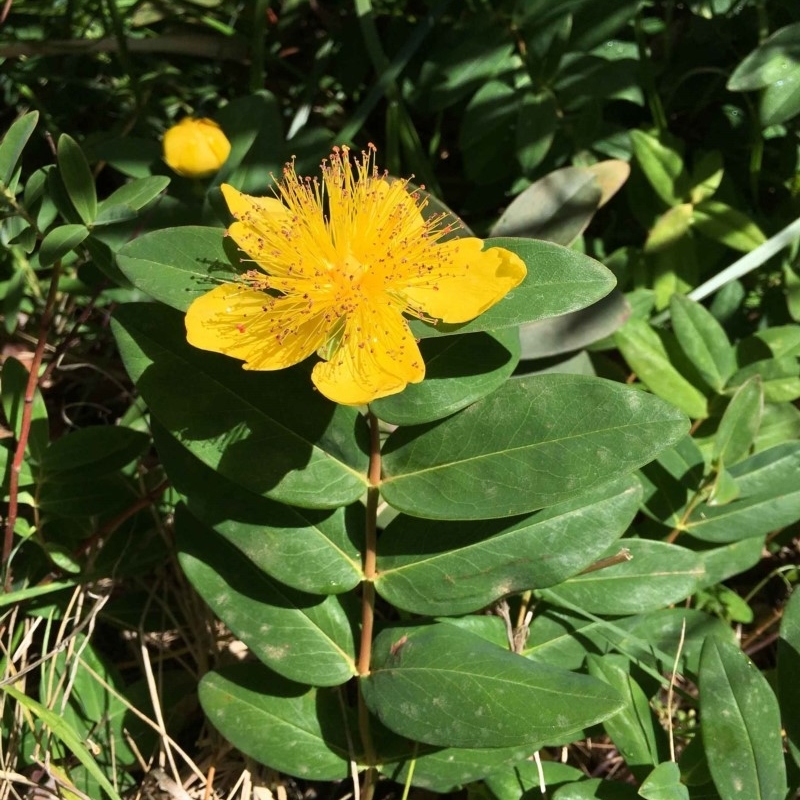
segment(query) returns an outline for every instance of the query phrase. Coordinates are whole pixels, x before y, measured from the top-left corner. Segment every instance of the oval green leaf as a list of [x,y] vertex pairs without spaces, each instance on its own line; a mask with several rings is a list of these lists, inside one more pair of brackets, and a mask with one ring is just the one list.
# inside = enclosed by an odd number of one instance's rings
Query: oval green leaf
[[777,700],[765,677],[736,645],[709,637],[703,648],[700,667],[699,692],[704,750],[715,786],[723,798],[747,797],[753,800],[784,800],[788,791],[781,733],[781,721]]
[[351,590],[362,580],[361,557],[354,542],[362,539],[365,523],[363,506],[359,503],[329,511],[303,509],[274,502],[253,493],[230,481],[204,464],[164,429],[154,417],[153,432],[156,448],[173,487],[179,492],[192,515],[211,527],[239,550],[259,569],[297,590],[315,594],[336,594]]
[[[682,600],[694,593],[703,574],[702,564],[697,554],[690,550],[663,542],[640,539],[626,539],[622,541],[631,554],[630,560],[572,578],[560,585],[543,591],[544,595],[555,602],[566,601],[568,607],[576,606],[596,614],[625,615],[657,610]],[[609,557],[618,554],[619,545],[615,545],[606,553]]]
[[325,597],[298,592],[280,584],[259,570],[239,551],[193,517],[184,506],[178,506],[175,519],[175,528],[181,566],[195,589],[234,634],[264,663],[286,678],[317,686],[341,685],[355,675],[353,627],[337,596]]
[[494,645],[475,635],[451,625],[437,624],[402,633],[397,630],[384,630],[374,642],[372,671],[360,683],[367,705],[391,731],[425,743],[455,747],[509,747],[527,745],[534,749],[543,742],[578,730],[607,718],[621,707],[621,701],[610,687],[587,676],[536,663]]
[[344,719],[340,701],[334,690],[310,688],[284,679],[259,663],[247,663],[224,668],[205,675],[199,686],[199,698],[204,711],[212,725],[236,748],[261,763],[285,773],[310,780],[330,781],[345,779],[349,773],[348,727],[356,729],[351,720]]
[[501,386],[514,370],[519,360],[519,335],[515,329],[504,329],[496,332],[484,332],[471,335],[443,337],[421,341],[420,348],[425,364],[425,380],[417,384],[411,384],[398,394],[380,399],[369,405],[371,409],[381,420],[398,425],[415,425],[440,419],[456,412],[487,395]]
[[684,434],[689,423],[678,410],[659,399],[616,383],[586,376],[545,375],[509,381],[500,390],[441,423],[398,429],[384,445],[382,495],[392,506],[411,515],[437,519],[483,519],[512,516],[558,503],[580,492],[605,483],[649,461]]
[[186,311],[193,300],[216,287],[220,281],[232,278],[235,272],[230,255],[224,248],[224,229],[192,226],[154,231],[134,239],[120,249],[117,255],[117,263],[124,274],[135,286],[154,298],[178,310]]
[[11,180],[23,151],[38,122],[39,111],[32,111],[16,119],[0,142],[0,185],[7,187]]
[[306,508],[335,508],[356,501],[366,489],[367,461],[364,424],[355,408],[333,405],[313,390],[305,365],[275,373],[246,372],[237,361],[195,349],[186,342],[182,314],[164,306],[148,303],[124,305],[118,309],[112,324],[125,366],[153,414],[178,440],[203,462],[238,484],[274,500]]
[[48,267],[65,256],[80,245],[89,235],[89,230],[82,224],[67,224],[55,228],[48,232],[42,242],[39,254],[39,262],[42,267]]
[[376,588],[379,594],[395,606],[414,613],[430,615],[464,614],[486,606],[510,593],[549,586],[562,582],[591,564],[624,532],[636,513],[642,493],[635,478],[625,477],[533,515],[519,519],[465,523],[450,523],[400,516],[389,525],[381,539]]
[[81,220],[88,226],[92,224],[97,213],[97,199],[94,178],[82,150],[75,140],[67,134],[62,134],[59,138],[57,148],[57,158],[60,175],[71,202]]
[[48,479],[57,479],[59,474],[72,479],[77,470],[84,476],[103,476],[122,468],[143,453],[150,446],[150,437],[144,433],[120,426],[94,426],[77,430],[56,440],[45,450],[40,464]]

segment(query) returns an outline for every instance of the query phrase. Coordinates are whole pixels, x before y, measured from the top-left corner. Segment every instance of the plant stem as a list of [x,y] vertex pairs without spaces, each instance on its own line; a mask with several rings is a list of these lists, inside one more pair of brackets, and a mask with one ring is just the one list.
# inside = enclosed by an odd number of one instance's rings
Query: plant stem
[[9,482],[9,497],[2,556],[2,564],[6,570],[5,581],[5,592],[11,591],[12,575],[9,562],[13,543],[14,531],[18,510],[19,478],[30,432],[34,399],[39,380],[38,374],[43,358],[58,291],[61,264],[60,260],[55,262],[51,276],[49,290],[41,320],[38,340],[30,368],[29,378],[26,387],[20,427],[20,432],[12,464]]
[[[368,473],[369,488],[367,493],[365,539],[363,559],[362,606],[362,618],[361,637],[357,669],[360,679],[369,676],[374,622],[375,591],[373,582],[376,575],[377,545],[377,512],[380,496],[381,461],[378,419],[370,412],[368,416],[370,431],[370,455]],[[370,715],[359,688],[358,699],[358,716],[360,733],[365,759],[368,765],[363,781],[362,792],[362,800],[371,800],[377,776],[374,766],[376,759],[370,728]]]

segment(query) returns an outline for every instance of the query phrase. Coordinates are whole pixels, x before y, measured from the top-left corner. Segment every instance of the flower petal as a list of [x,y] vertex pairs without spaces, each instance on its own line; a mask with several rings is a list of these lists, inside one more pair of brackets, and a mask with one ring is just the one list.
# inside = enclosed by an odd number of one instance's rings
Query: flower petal
[[187,339],[193,346],[244,360],[246,369],[261,370],[274,370],[291,366],[305,359],[324,343],[329,325],[321,314],[310,315],[306,305],[294,299],[270,297],[262,292],[236,284],[223,284],[195,300],[188,309],[186,317]]
[[408,286],[398,286],[395,291],[412,308],[447,323],[459,323],[471,320],[502,299],[510,291],[521,283],[526,274],[525,264],[517,255],[499,246],[482,251],[483,243],[480,239],[468,237],[451,240],[436,246],[438,263],[422,277],[410,280]]
[[330,361],[318,363],[312,373],[312,380],[322,394],[337,403],[348,405],[363,405],[379,398],[400,392],[410,383],[420,382],[424,377],[425,369],[421,354],[405,320],[395,308],[387,303],[376,303],[359,307],[348,317],[341,345],[334,353]]

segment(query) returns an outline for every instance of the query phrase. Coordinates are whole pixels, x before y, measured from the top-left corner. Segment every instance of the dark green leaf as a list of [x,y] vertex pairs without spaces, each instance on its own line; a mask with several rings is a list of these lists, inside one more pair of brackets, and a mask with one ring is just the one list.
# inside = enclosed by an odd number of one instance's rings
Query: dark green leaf
[[703,743],[710,771],[717,789],[724,800],[746,797],[753,800],[784,800],[787,792],[786,775],[781,737],[781,720],[777,701],[765,677],[736,645],[709,637],[703,649],[699,681],[699,692]]
[[400,429],[391,435],[384,446],[382,494],[391,505],[412,515],[438,519],[481,519],[511,516],[551,505],[625,474],[653,458],[659,451],[678,440],[688,425],[682,413],[656,398],[612,382],[583,376],[545,375],[510,381],[495,393],[440,423]]
[[162,192],[170,184],[170,178],[163,176],[149,176],[143,178],[135,179],[117,189],[99,204],[98,208],[101,213],[104,209],[118,205],[127,206],[137,211],[143,208]]
[[624,706],[619,712],[603,721],[603,727],[625,761],[628,768],[633,768],[658,764],[658,745],[652,712],[646,695],[630,674],[630,663],[617,657],[591,655],[587,656],[587,666],[589,674],[610,684],[624,700]]
[[227,626],[264,663],[286,678],[318,686],[334,686],[344,683],[355,675],[353,630],[345,610],[337,597],[305,594],[284,586],[257,569],[242,553],[195,519],[183,506],[178,506],[175,524],[181,566],[197,591]]
[[84,225],[76,224],[67,224],[53,229],[47,233],[42,242],[39,255],[40,266],[46,267],[51,265],[78,247],[89,236],[89,231]]
[[309,508],[334,508],[356,501],[365,490],[367,462],[364,423],[354,408],[333,405],[312,389],[307,369],[303,366],[274,373],[246,372],[236,360],[198,350],[186,343],[182,315],[158,304],[129,304],[118,309],[113,325],[125,366],[154,415],[177,439],[202,461],[236,483],[278,501]]
[[438,624],[402,633],[393,629],[383,631],[374,642],[372,671],[361,683],[366,703],[388,728],[404,736],[431,744],[460,747],[511,747],[525,744],[533,748],[546,740],[565,735],[606,718],[621,707],[620,700],[610,688],[595,679],[533,662],[489,643],[479,637],[450,625]]
[[672,761],[668,761],[657,765],[645,780],[639,790],[639,794],[646,800],[690,800],[689,789],[681,783],[681,772],[678,764]]
[[[347,777],[349,770],[348,728],[355,728],[352,719],[345,715],[336,690],[312,688],[286,680],[260,664],[244,663],[208,673],[200,683],[199,696],[203,709],[212,724],[234,747],[263,764],[285,773],[310,780],[341,780]],[[358,738],[354,730],[349,736]]]
[[[521,796],[528,798],[535,797],[540,791],[539,784],[540,780],[538,764],[529,760],[511,767],[494,773],[485,779],[485,783],[495,797],[499,800],[520,800]],[[580,779],[584,774],[575,767],[555,761],[542,760],[541,768],[545,783],[549,791],[561,784]]]
[[518,519],[464,523],[430,521],[401,516],[391,523],[382,536],[378,566],[377,591],[392,604],[407,611],[427,615],[460,614],[479,609],[510,593],[558,584],[593,563],[625,530],[636,512],[640,496],[636,482],[630,478],[623,478],[531,516]]
[[39,495],[39,505],[47,514],[70,517],[86,517],[119,511],[135,502],[137,498],[132,486],[120,474],[98,477],[77,472],[70,478],[61,475],[57,481],[46,480],[42,483]]
[[8,130],[0,143],[0,185],[8,187],[24,149],[38,121],[39,111],[32,111],[17,118]]
[[[557,602],[562,601],[597,614],[624,615],[659,609],[682,600],[694,593],[703,574],[702,565],[697,555],[690,550],[663,542],[640,539],[628,539],[621,541],[630,551],[631,559],[606,568],[593,571],[570,579],[556,587],[542,591],[544,596]],[[606,553],[609,557],[617,554],[620,545],[615,545]]]
[[235,271],[229,256],[224,247],[224,231],[220,228],[207,228],[191,226],[153,231],[136,238],[121,248],[117,256],[119,266],[131,283],[156,299],[181,311],[186,311],[193,300],[216,287],[220,281],[233,278]]
[[73,473],[78,472],[85,477],[100,477],[121,469],[144,452],[150,444],[150,437],[143,433],[119,426],[96,426],[77,430],[54,441],[42,455],[41,466],[48,480],[74,477]]
[[252,493],[225,478],[198,460],[154,419],[153,432],[158,453],[172,484],[181,495],[193,516],[210,526],[237,548],[257,567],[283,583],[301,591],[316,594],[334,594],[351,590],[362,580],[361,557],[353,541],[361,541],[365,527],[363,506],[359,503],[330,511],[301,509],[274,502]]
[[800,754],[800,686],[797,677],[800,672],[800,592],[794,591],[783,611],[778,649],[777,684],[781,715],[793,756],[797,762]]
[[564,785],[555,792],[552,800],[642,800],[638,793],[636,787],[629,784],[599,778],[591,779],[586,778],[581,781]]
[[66,134],[62,134],[58,139],[57,156],[59,171],[70,200],[82,221],[87,225],[92,225],[97,213],[97,199],[94,179],[85,156],[76,141]]
[[433,421],[454,413],[487,395],[502,385],[515,369],[519,359],[519,336],[516,329],[509,328],[494,332],[484,332],[471,335],[443,337],[421,341],[420,347],[426,366],[425,380],[417,384],[410,384],[400,393],[377,400],[370,405],[371,410],[381,419],[396,425],[412,425]]
[[763,386],[765,400],[770,403],[789,402],[796,400],[800,395],[800,361],[794,356],[766,359],[749,364],[737,372],[731,379],[727,388],[732,390],[740,386],[755,375],[759,375]]
[[531,173],[545,157],[552,143],[558,122],[558,107],[551,91],[546,91],[539,94],[525,94],[519,108],[516,130],[516,156],[524,173]]

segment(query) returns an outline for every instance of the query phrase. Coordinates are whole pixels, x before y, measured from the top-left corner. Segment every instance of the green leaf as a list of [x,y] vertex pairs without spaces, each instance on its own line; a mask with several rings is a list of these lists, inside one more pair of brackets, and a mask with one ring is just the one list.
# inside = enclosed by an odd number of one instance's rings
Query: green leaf
[[632,142],[634,155],[652,187],[663,201],[670,207],[677,205],[687,198],[689,187],[689,180],[680,154],[673,148],[640,130],[631,130],[629,134]]
[[756,437],[764,409],[764,398],[760,377],[755,375],[739,387],[725,410],[714,438],[713,457],[717,463],[728,467],[738,462],[747,455]]
[[566,784],[559,788],[553,796],[553,800],[641,800],[635,786],[611,780],[596,778],[594,779],[584,779],[578,782]]
[[482,185],[495,183],[511,175],[515,167],[509,155],[516,150],[515,130],[522,98],[518,92],[501,80],[490,80],[480,87],[470,101],[463,113],[458,141],[466,175],[473,182]]
[[760,452],[732,466],[730,472],[740,488],[740,499],[720,506],[700,504],[692,512],[682,529],[700,540],[723,543],[762,535],[786,526],[800,519],[800,485],[796,479],[800,471],[800,442],[788,442],[765,451]]
[[781,716],[792,754],[796,762],[800,765],[800,687],[797,677],[800,672],[800,592],[794,591],[784,609],[778,642],[777,687]]
[[58,480],[43,480],[37,502],[41,509],[53,515],[72,517],[86,517],[119,511],[135,502],[138,498],[131,484],[118,473],[105,476],[85,475],[76,470],[71,476],[59,475]]
[[603,727],[606,732],[623,757],[628,768],[654,765],[658,763],[658,746],[653,717],[647,696],[630,674],[630,663],[615,656],[600,656],[589,654],[587,658],[587,669],[589,674],[609,684],[624,699],[624,705],[616,714],[604,720]]
[[67,134],[63,134],[59,137],[57,149],[57,158],[60,175],[70,199],[81,220],[87,225],[92,225],[97,213],[97,199],[94,179],[85,156],[77,143]]
[[682,349],[691,360],[694,366],[709,386],[719,393],[736,370],[736,354],[724,330],[715,317],[700,304],[680,294],[674,294],[670,301],[670,310],[674,332]]
[[103,201],[99,203],[98,208],[100,212],[107,208],[115,206],[127,206],[137,211],[143,208],[160,194],[170,184],[170,177],[157,175],[132,180],[117,189]]
[[714,150],[702,155],[695,164],[692,174],[691,203],[695,205],[709,198],[715,194],[722,180],[724,173],[722,156],[719,151]]
[[765,450],[787,441],[800,439],[800,410],[790,403],[782,403],[778,404],[766,404],[754,446],[756,451]]
[[522,764],[530,755],[530,748],[523,746],[512,747],[466,748],[447,747],[434,749],[424,745],[417,745],[413,761],[408,757],[398,762],[394,759],[382,765],[379,770],[396,783],[405,784],[409,770],[409,765],[413,763],[412,786],[442,794],[447,794],[494,773],[498,770]]
[[745,572],[757,564],[761,559],[764,546],[764,534],[758,536],[745,538],[722,546],[700,549],[701,542],[686,541],[685,545],[693,547],[701,558],[706,574],[699,584],[701,589],[711,587],[731,577]]
[[46,234],[42,242],[39,255],[40,266],[46,267],[51,265],[78,247],[89,236],[89,231],[84,225],[76,224],[67,224],[53,229]]
[[639,790],[639,795],[647,800],[690,800],[689,789],[681,783],[681,771],[677,763],[669,761],[657,765],[645,780]]
[[777,30],[752,51],[736,68],[726,84],[729,91],[753,91],[767,87],[782,80],[791,80],[800,66],[800,23],[796,23]]
[[765,400],[770,403],[791,402],[800,397],[800,361],[794,356],[766,359],[749,364],[737,372],[731,379],[727,387],[728,390],[734,390],[754,376],[758,375],[762,382]]
[[78,470],[85,477],[101,477],[124,467],[144,452],[150,446],[150,437],[146,434],[122,426],[95,426],[77,430],[54,441],[43,453],[40,465],[48,480],[57,479],[62,472],[64,477],[71,479]]
[[[20,361],[12,356],[6,358],[2,367],[2,380],[0,380],[0,388],[2,395],[3,411],[17,442],[21,433],[27,386],[31,374]],[[37,384],[34,389],[31,412],[31,418],[27,448],[32,458],[37,461],[42,457],[48,446],[49,438],[49,425],[46,405]]]
[[308,508],[334,508],[356,501],[367,487],[366,429],[356,409],[330,403],[313,390],[306,365],[273,373],[245,372],[236,360],[194,349],[185,340],[183,315],[157,304],[129,304],[118,309],[112,324],[125,366],[150,409],[166,429],[203,462],[244,488],[275,500]]
[[694,207],[692,222],[693,228],[713,240],[743,252],[749,252],[765,242],[766,238],[761,229],[745,215],[736,209],[716,200],[705,200]]
[[379,594],[395,606],[413,613],[432,615],[461,614],[479,609],[510,593],[558,584],[593,563],[624,532],[636,512],[640,497],[636,481],[625,477],[531,516],[520,519],[466,523],[437,522],[400,516],[387,527],[381,539],[376,588]]
[[512,380],[491,395],[442,422],[396,430],[384,445],[382,495],[392,506],[411,515],[437,519],[484,519],[510,516],[549,506],[636,469],[683,435],[688,424],[680,412],[656,398],[615,383],[591,377],[553,374]]
[[284,586],[257,569],[243,554],[193,517],[181,504],[174,519],[181,566],[195,589],[227,626],[265,664],[288,679],[319,686],[334,686],[344,683],[355,675],[353,630],[344,607],[336,596],[309,595]]
[[542,162],[551,146],[558,123],[558,110],[556,101],[551,91],[546,91],[538,94],[526,93],[519,105],[519,111],[516,128],[516,144],[515,153],[524,173],[529,174]]
[[210,672],[203,677],[199,687],[199,698],[204,711],[212,725],[236,748],[261,763],[285,773],[310,780],[329,781],[345,779],[349,773],[348,734],[357,741],[353,721],[345,716],[336,690],[309,688],[285,679],[258,663],[245,663]]
[[171,228],[150,232],[136,238],[121,248],[117,255],[117,263],[124,274],[134,285],[154,298],[178,310],[186,311],[193,300],[216,287],[221,280],[231,280],[236,273],[231,263],[231,256],[224,247],[225,238],[223,229],[186,226],[179,228]]
[[682,203],[672,207],[659,217],[654,226],[650,231],[644,246],[644,251],[649,254],[660,252],[668,249],[687,234],[691,226],[693,213],[693,206],[688,203]]
[[567,167],[552,172],[532,184],[514,199],[491,230],[491,237],[520,237],[545,240],[568,247],[585,230],[601,202],[602,192],[596,175],[589,168]]
[[[495,797],[499,800],[520,800],[520,797],[533,798],[539,790],[540,781],[538,765],[532,761],[526,761],[513,767],[492,774],[485,779],[485,783]],[[555,761],[544,760],[540,763],[545,783],[549,791],[561,784],[579,779],[584,775],[578,768]]]
[[623,293],[615,289],[605,297],[587,308],[557,317],[525,324],[519,330],[522,359],[536,359],[554,355],[558,355],[583,348],[613,334],[630,317],[631,309]]
[[233,483],[198,460],[154,419],[153,431],[156,448],[173,487],[180,493],[193,516],[210,526],[245,555],[255,566],[285,584],[301,591],[316,594],[336,594],[351,590],[362,580],[361,557],[353,540],[362,538],[365,525],[363,506],[359,503],[330,511],[315,511],[276,503],[252,493]]
[[0,185],[8,187],[24,149],[38,122],[39,111],[33,111],[18,117],[10,127],[0,143]]
[[745,797],[755,800],[784,800],[787,792],[786,774],[781,737],[781,720],[777,701],[765,677],[737,646],[709,637],[703,649],[699,681],[699,691],[703,744],[708,764],[715,786],[724,800]]
[[87,749],[80,737],[60,715],[39,703],[12,685],[0,686],[0,691],[4,692],[17,701],[19,705],[41,721],[66,747],[80,762],[109,796],[113,800],[121,800],[119,795],[114,788]]
[[[630,560],[574,577],[551,589],[543,590],[543,596],[557,603],[563,601],[596,614],[619,615],[642,613],[648,610],[653,611],[678,602],[693,594],[703,574],[702,565],[697,555],[690,550],[663,542],[643,539],[626,539],[621,542],[630,551]],[[618,553],[620,545],[615,545],[605,554],[610,558]]]
[[673,360],[665,345],[666,337],[655,330],[645,320],[631,319],[613,335],[616,343],[625,359],[639,378],[651,391],[670,402],[689,416],[695,419],[702,419],[708,415],[706,396],[683,376],[673,364]]
[[580,253],[552,243],[532,239],[492,238],[485,241],[484,248],[501,247],[517,254],[527,265],[527,274],[523,282],[498,303],[472,321],[459,325],[430,325],[414,319],[410,323],[413,333],[420,338],[431,336],[492,330],[516,326],[531,321],[557,316],[586,307],[601,299],[613,289],[616,281],[612,273],[596,261]]
[[420,348],[425,364],[425,380],[417,384],[410,384],[400,393],[374,401],[369,407],[381,420],[398,425],[409,425],[425,423],[448,416],[489,394],[501,386],[511,374],[519,361],[519,336],[516,329],[510,328],[494,332],[487,332],[422,340]]
[[[497,391],[463,411],[439,423],[399,429],[390,435],[384,447],[382,493],[388,504],[411,515],[437,519],[487,519],[524,513],[551,505],[627,473],[653,458],[660,450],[676,441],[686,429],[686,420],[680,412],[656,398],[609,381],[577,375],[541,375],[510,381]],[[482,423],[492,419],[491,427]]]
[[367,705],[389,729],[404,736],[434,745],[461,747],[510,747],[526,744],[533,749],[545,741],[571,733],[608,717],[621,707],[620,700],[610,688],[594,679],[534,662],[491,644],[475,635],[445,623],[401,632],[396,629],[384,630],[375,640],[371,673],[360,681]]

